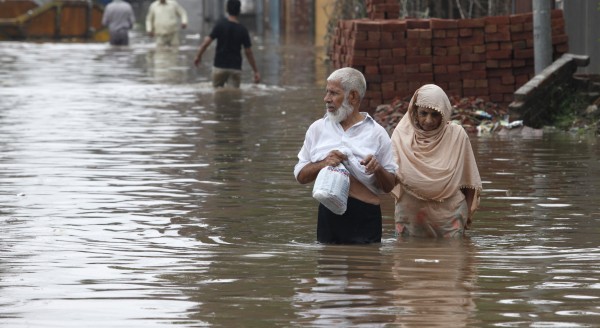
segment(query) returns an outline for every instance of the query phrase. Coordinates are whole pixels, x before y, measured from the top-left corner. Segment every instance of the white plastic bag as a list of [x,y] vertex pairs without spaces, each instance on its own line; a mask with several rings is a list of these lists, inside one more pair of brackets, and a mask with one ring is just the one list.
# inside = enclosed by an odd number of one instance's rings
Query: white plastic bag
[[339,164],[337,167],[327,166],[320,171],[316,179],[313,189],[312,196],[334,213],[340,215],[344,214],[346,210],[350,184],[349,171],[345,168],[343,164]]

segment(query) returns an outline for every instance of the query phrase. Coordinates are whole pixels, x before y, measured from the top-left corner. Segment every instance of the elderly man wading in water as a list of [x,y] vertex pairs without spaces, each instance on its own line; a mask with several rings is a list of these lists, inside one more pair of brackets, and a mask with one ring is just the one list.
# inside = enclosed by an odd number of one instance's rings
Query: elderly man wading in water
[[367,113],[359,112],[360,104],[366,92],[366,82],[362,73],[355,69],[347,67],[334,71],[328,78],[324,100],[326,105],[326,115],[312,124],[306,133],[304,143],[298,155],[299,160],[294,169],[294,174],[298,182],[302,184],[313,182],[322,168],[329,166],[336,166],[342,163],[350,173],[350,185],[347,209],[343,215],[337,215],[320,203],[318,211],[317,240],[322,243],[349,244],[381,242],[382,232],[382,219],[379,195],[390,192],[395,184],[395,173],[397,166],[393,156],[390,138],[385,129],[381,126]]

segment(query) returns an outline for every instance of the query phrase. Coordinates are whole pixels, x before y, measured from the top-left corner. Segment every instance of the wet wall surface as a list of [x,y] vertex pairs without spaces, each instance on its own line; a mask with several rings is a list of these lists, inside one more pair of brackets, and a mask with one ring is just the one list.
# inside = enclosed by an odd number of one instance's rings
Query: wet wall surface
[[298,185],[291,174],[308,125],[323,114],[324,79],[328,69],[311,46],[296,42],[256,40],[254,49],[264,80],[260,85],[252,85],[249,69],[245,67],[242,89],[213,91],[208,76],[212,54],[207,54],[203,66],[197,70],[191,64],[198,41],[189,39],[178,51],[159,51],[141,37],[129,47],[116,49],[103,44],[0,43],[0,324],[4,327],[202,327],[320,327],[450,327],[473,326],[591,327],[600,315],[600,207],[600,148],[596,138],[550,132],[535,138],[488,136],[470,136],[484,183],[481,206],[469,235],[463,240],[396,240],[393,235],[393,206],[389,198],[383,199],[384,237],[382,244],[363,246],[329,246],[316,244],[316,202],[310,196],[311,186]]

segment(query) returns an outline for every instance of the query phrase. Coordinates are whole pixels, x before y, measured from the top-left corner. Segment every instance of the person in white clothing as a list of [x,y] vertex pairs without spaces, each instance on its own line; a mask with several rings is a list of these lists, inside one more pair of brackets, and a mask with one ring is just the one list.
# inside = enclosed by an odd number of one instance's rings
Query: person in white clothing
[[294,175],[299,183],[304,184],[314,182],[320,170],[328,166],[336,166],[342,163],[350,173],[350,188],[347,209],[343,215],[337,215],[320,203],[318,211],[317,240],[322,243],[349,244],[381,242],[382,230],[382,219],[379,195],[388,193],[395,187],[397,165],[393,155],[391,140],[385,129],[380,125],[367,113],[358,111],[366,90],[366,82],[362,73],[354,68],[346,67],[334,71],[328,78],[324,100],[326,104],[326,115],[312,124],[306,133],[304,143],[298,155],[299,160],[294,169]]
[[156,42],[157,46],[162,46],[179,47],[179,31],[186,28],[188,23],[188,18],[185,9],[178,4],[175,0],[156,0],[150,5],[146,19],[146,30],[151,37],[156,37]]

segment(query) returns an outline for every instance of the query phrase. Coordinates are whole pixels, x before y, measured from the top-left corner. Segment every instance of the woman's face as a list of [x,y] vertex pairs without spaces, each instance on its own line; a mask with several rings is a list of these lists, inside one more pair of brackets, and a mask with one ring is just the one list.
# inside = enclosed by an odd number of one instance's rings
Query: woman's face
[[433,109],[424,107],[420,107],[416,106],[415,111],[417,120],[416,121],[419,128],[425,131],[431,131],[437,129],[440,125],[442,121],[442,117],[441,113]]

